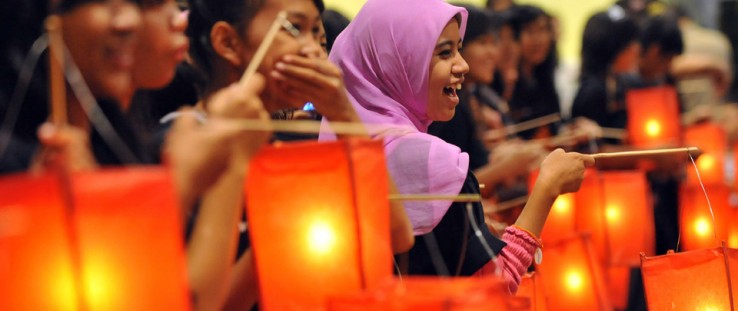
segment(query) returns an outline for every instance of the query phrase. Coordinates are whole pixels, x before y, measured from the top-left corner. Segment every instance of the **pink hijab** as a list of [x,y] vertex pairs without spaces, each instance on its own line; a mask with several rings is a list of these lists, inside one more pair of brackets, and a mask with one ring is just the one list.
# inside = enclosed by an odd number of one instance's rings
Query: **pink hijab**
[[[433,51],[442,31],[451,19],[460,17],[460,31],[462,39],[466,27],[467,13],[465,9],[453,6],[441,0],[369,0],[351,23],[336,40],[329,58],[340,67],[343,72],[347,90],[357,112],[364,123],[393,124],[411,128],[391,135],[384,132],[385,139],[384,144],[390,173],[402,194],[440,194],[455,195],[459,193],[466,179],[469,161],[468,155],[456,147],[428,134],[427,129],[431,122],[427,115],[429,68]],[[451,201],[434,201],[430,202],[404,202],[416,235],[428,233],[439,223],[452,203]],[[332,138],[332,134],[322,133],[321,139]]]

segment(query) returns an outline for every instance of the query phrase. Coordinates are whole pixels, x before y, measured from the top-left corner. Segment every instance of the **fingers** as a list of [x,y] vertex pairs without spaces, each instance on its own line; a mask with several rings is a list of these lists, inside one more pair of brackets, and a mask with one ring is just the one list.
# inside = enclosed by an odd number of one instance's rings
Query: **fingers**
[[582,159],[585,166],[586,167],[591,167],[595,165],[596,163],[595,159],[592,155],[588,155],[580,154]]
[[323,74],[335,77],[339,77],[342,75],[340,69],[328,60],[326,59],[313,59],[291,55],[288,55],[283,58],[283,63],[284,63],[301,67],[310,68]]

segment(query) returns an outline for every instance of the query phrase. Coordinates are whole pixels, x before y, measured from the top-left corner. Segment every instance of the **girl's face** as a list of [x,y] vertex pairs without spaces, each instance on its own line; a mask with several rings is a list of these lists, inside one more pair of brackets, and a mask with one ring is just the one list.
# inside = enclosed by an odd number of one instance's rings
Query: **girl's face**
[[467,83],[477,83],[488,84],[492,82],[496,65],[498,50],[497,41],[492,32],[478,37],[473,41],[465,43],[462,55],[467,62],[470,68],[466,80]]
[[614,74],[628,73],[637,72],[638,68],[638,63],[640,55],[640,43],[634,40],[628,47],[618,54],[613,62],[611,69]]
[[548,16],[541,16],[523,28],[520,35],[521,61],[532,66],[536,66],[544,62],[550,51],[552,44],[552,33]]
[[131,73],[134,62],[134,53],[137,33],[141,24],[141,14],[139,8],[133,2],[125,0],[105,0],[85,3],[61,15],[63,38],[71,55],[94,96],[98,98],[114,99],[123,102],[132,85],[132,78]]
[[143,2],[142,11],[143,25],[136,51],[136,62],[133,72],[134,83],[136,88],[155,89],[164,87],[173,79],[177,64],[184,60],[188,47],[188,40],[184,33],[187,26],[187,14],[180,11],[175,0],[150,0]]
[[[274,69],[274,65],[286,55],[300,55],[310,57],[327,57],[320,44],[320,37],[322,29],[322,23],[319,12],[312,0],[269,0],[254,18],[248,28],[243,58],[243,63],[245,68],[261,43],[268,29],[276,18],[278,13],[283,10],[287,12],[287,19],[300,33],[300,37],[294,37],[284,30],[279,32],[258,70],[263,76],[268,77]],[[292,103],[281,97],[282,92],[276,80],[270,78],[267,82],[267,87],[262,97],[266,110],[272,112],[282,109],[295,107],[299,103]]]
[[427,114],[429,119],[433,121],[449,121],[454,115],[456,106],[460,102],[456,92],[461,86],[464,80],[464,74],[469,71],[469,66],[461,55],[460,49],[462,43],[459,30],[459,24],[456,19],[452,19],[444,28],[435,46],[430,63],[430,71],[429,81]]

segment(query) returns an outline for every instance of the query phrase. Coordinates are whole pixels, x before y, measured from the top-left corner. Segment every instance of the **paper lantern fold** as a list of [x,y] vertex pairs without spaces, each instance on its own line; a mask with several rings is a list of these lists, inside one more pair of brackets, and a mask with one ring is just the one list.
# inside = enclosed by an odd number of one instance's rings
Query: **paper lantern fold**
[[246,191],[250,233],[259,279],[262,308],[266,310],[325,310],[328,296],[356,292],[372,287],[392,275],[387,172],[381,141],[359,140],[348,140],[323,143],[309,142],[285,144],[264,148],[251,162]]

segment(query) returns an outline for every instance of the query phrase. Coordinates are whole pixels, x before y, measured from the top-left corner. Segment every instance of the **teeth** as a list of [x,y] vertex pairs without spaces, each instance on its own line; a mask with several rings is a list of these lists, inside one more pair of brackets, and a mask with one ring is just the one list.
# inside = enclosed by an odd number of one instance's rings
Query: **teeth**
[[456,89],[458,91],[462,90],[462,85],[461,84],[457,84]]

